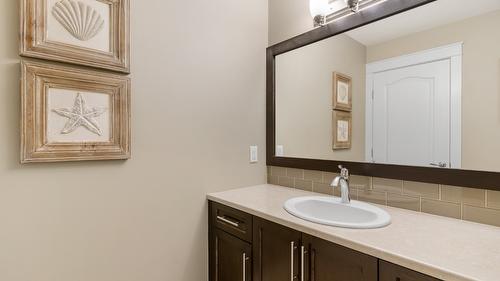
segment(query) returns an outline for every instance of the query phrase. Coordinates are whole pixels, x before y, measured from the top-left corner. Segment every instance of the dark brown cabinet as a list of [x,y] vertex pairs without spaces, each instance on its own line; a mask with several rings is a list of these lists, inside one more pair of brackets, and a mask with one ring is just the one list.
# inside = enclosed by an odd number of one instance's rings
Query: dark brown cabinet
[[254,258],[253,271],[254,281],[278,281],[299,280],[298,275],[300,274],[299,267],[300,258],[299,256],[301,241],[301,233],[274,223],[258,218],[254,218],[253,227],[253,246]]
[[219,229],[214,229],[212,235],[211,244],[212,250],[210,259],[213,264],[211,264],[211,280],[216,281],[251,281],[251,245]]
[[307,255],[309,256],[305,281],[343,281],[347,280],[354,281],[377,281],[378,277],[378,271],[377,258],[361,253],[352,250],[315,237],[303,234],[303,243],[307,250]]
[[379,280],[382,281],[439,281],[439,279],[417,272],[411,270],[391,263],[380,260],[379,263]]
[[210,281],[378,281],[439,281],[437,279],[347,248],[300,232],[286,227],[217,203],[210,202],[209,211],[209,261]]
[[211,202],[209,206],[209,271],[210,281],[252,281],[252,249],[251,245],[252,237],[252,216],[248,214],[232,208],[219,204]]

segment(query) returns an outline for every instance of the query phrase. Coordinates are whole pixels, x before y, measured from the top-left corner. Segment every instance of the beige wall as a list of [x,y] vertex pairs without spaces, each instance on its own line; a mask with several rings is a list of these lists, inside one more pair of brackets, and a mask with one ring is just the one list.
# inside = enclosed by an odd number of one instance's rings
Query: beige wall
[[[299,49],[277,56],[276,65],[276,144],[284,146],[284,156],[291,157],[337,160],[364,161],[365,141],[365,73],[366,51],[365,46],[345,35],[339,35]],[[352,132],[352,149],[332,150],[332,71],[337,71],[350,76],[352,80],[353,89]]]
[[[18,1],[0,1],[0,281],[166,281],[207,281],[207,217],[205,193],[265,182],[265,48],[267,44],[267,1],[170,1],[160,0],[132,1],[133,158],[125,162],[93,162],[20,166],[19,161],[19,63],[17,53]],[[260,164],[248,164],[248,147],[253,144],[260,145]]]
[[495,171],[500,171],[500,119],[500,37],[498,30],[500,23],[500,10],[492,13],[427,31],[414,34],[377,45],[368,47],[367,52],[368,62],[371,62],[457,42],[463,42],[463,78],[462,101],[462,168],[469,169]]
[[309,0],[268,0],[269,4],[269,45],[273,45],[280,42],[308,31],[313,28],[313,20],[309,12]]

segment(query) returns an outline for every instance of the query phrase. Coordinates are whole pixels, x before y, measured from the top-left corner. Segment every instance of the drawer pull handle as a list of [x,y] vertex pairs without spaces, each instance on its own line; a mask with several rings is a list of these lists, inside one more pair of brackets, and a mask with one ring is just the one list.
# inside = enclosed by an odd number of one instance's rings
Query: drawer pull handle
[[217,216],[217,220],[221,221],[228,224],[238,228],[239,227],[239,223],[237,222],[235,222],[226,218],[222,216]]

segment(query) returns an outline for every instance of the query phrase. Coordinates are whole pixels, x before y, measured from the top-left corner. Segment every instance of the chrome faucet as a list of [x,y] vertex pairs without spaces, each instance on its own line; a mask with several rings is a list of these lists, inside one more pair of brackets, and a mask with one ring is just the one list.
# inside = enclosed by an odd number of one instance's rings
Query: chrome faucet
[[345,204],[346,204],[350,203],[349,186],[349,173],[348,169],[343,167],[344,166],[339,165],[340,173],[340,175],[335,178],[332,182],[330,186],[335,188],[336,187],[340,186],[341,198],[341,202]]

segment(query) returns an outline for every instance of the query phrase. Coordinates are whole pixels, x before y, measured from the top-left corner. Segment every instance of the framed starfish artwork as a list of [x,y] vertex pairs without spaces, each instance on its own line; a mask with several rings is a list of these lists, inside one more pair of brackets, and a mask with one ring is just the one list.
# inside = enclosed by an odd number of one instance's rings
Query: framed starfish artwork
[[22,61],[22,81],[21,88],[22,104],[21,163],[97,160],[126,159],[130,158],[130,80],[126,77],[110,73],[56,65],[47,63],[28,61]]
[[129,73],[130,69],[129,30],[129,0],[20,0],[21,18],[20,32],[21,36],[20,54],[24,56],[64,62]]
[[351,149],[352,143],[352,113],[348,112],[333,110],[332,121],[333,127],[332,131],[333,135],[333,140],[332,144],[333,150],[346,149]]

